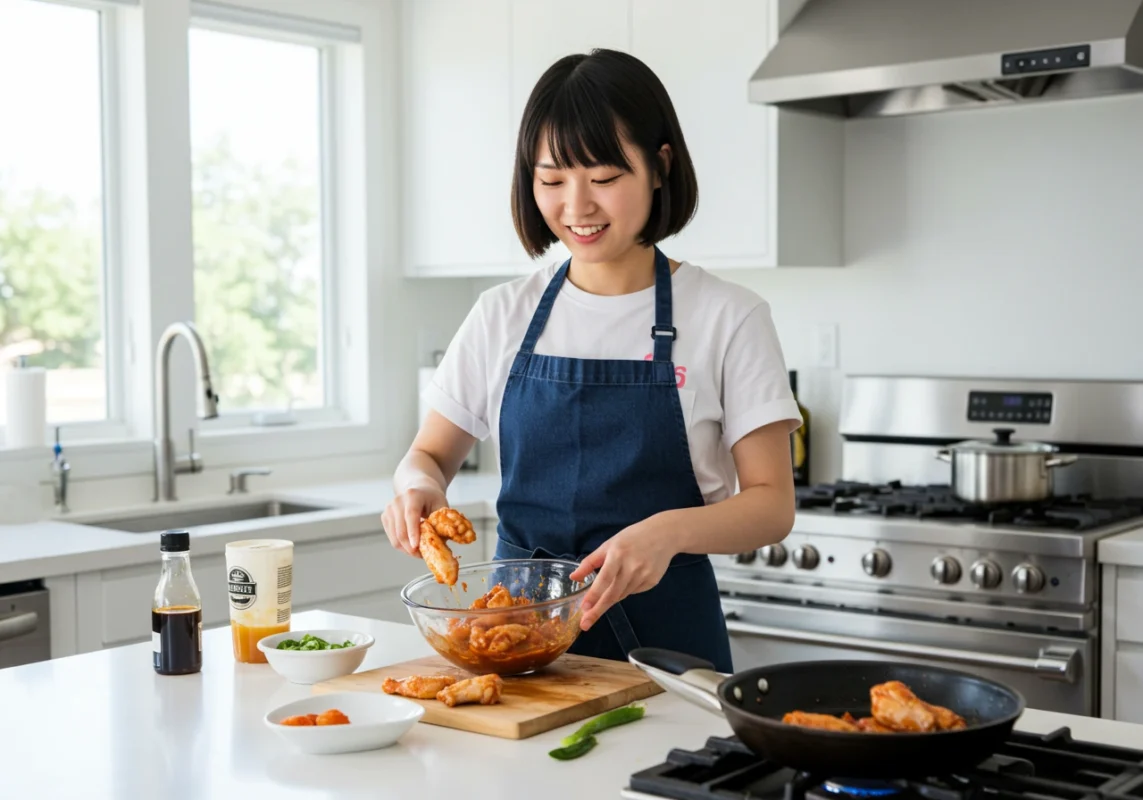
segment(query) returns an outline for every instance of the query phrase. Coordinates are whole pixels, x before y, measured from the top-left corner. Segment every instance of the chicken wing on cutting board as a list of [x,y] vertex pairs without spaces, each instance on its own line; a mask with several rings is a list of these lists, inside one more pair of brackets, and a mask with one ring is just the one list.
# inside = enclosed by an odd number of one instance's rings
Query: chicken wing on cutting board
[[457,678],[446,675],[414,675],[402,679],[386,678],[383,683],[382,688],[385,693],[420,699],[434,699],[442,689],[457,682]]
[[487,674],[460,681],[444,688],[435,697],[449,707],[465,703],[479,703],[485,705],[499,703],[503,681],[497,674]]

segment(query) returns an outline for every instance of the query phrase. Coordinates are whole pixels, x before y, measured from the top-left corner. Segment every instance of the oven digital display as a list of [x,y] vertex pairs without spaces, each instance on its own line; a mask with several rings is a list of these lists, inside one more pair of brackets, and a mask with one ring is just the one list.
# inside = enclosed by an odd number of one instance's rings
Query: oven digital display
[[1048,393],[1014,393],[979,391],[970,391],[967,413],[969,421],[984,422],[1016,422],[1030,424],[1050,424],[1052,417],[1052,395]]

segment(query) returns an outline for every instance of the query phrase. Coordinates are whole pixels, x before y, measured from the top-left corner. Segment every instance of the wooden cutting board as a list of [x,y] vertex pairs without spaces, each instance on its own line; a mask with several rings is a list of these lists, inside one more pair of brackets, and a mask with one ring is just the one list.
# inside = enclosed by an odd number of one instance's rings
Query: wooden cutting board
[[[663,692],[662,688],[634,666],[624,662],[565,654],[550,666],[532,675],[505,678],[500,703],[492,705],[466,704],[450,708],[437,700],[416,700],[427,709],[420,722],[511,739],[522,739],[591,717],[606,711]],[[313,685],[312,691],[317,694],[340,691],[382,692],[381,685],[387,676],[398,679],[417,674],[449,674],[461,679],[473,676],[436,655],[340,677]]]

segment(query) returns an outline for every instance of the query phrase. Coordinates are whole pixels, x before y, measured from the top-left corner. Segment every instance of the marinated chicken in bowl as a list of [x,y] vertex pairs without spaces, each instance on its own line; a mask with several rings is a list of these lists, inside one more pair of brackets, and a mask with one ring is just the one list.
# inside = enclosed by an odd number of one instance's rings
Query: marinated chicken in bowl
[[439,654],[460,668],[475,674],[520,675],[548,666],[566,651],[579,635],[583,596],[592,579],[572,581],[569,576],[579,567],[576,562],[551,559],[513,559],[461,567],[456,584],[443,586],[428,575],[407,585],[401,596],[421,634]]

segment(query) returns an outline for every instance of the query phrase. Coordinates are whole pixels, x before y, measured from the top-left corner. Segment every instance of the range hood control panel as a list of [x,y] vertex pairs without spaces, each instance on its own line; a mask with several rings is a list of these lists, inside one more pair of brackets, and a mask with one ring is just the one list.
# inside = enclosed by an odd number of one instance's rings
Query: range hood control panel
[[1044,50],[1005,54],[1001,58],[1002,75],[1013,75],[1081,68],[1090,66],[1091,56],[1091,45],[1085,44]]

